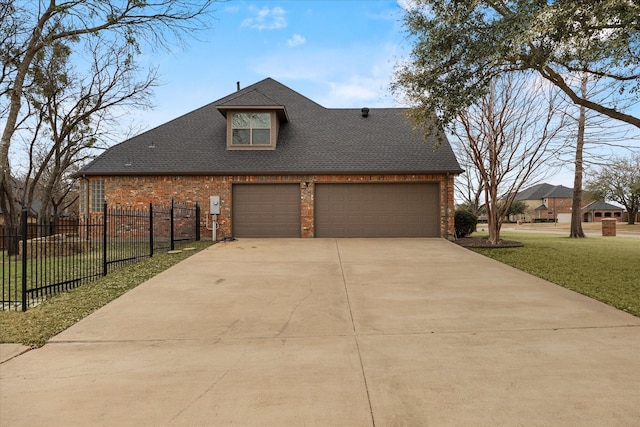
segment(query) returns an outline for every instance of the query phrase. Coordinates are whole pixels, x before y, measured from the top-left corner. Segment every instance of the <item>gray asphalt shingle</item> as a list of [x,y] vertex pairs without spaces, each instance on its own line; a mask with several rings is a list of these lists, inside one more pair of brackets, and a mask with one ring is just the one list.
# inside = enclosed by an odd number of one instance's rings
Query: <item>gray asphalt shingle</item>
[[[368,117],[362,117],[361,109],[331,109],[325,108],[274,80],[268,78],[112,147],[80,171],[79,175],[203,174],[210,175],[251,174],[386,174],[458,173],[462,171],[446,139],[440,144],[434,144],[435,140],[423,141],[421,133],[413,129],[405,114],[407,109],[389,108],[371,108]],[[244,105],[284,107],[289,121],[281,124],[276,150],[226,150],[226,118],[217,108],[228,106],[238,107]]]
[[527,188],[519,192],[514,200],[534,200],[548,198],[571,198],[573,195],[573,189],[559,185],[553,185],[545,183],[541,183]]
[[582,208],[582,211],[587,211],[610,210],[616,210],[623,211],[624,209],[618,206],[613,205],[602,201],[595,201]]

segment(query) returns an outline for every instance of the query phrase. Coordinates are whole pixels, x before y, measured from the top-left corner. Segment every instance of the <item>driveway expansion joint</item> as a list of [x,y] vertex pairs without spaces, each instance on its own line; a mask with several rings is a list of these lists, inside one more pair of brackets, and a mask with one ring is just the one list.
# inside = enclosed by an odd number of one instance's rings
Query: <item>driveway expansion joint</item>
[[362,358],[362,354],[359,343],[350,300],[341,255],[337,240],[335,240],[335,245],[338,257],[338,259],[345,295],[353,332],[354,340],[356,347],[362,376],[367,397],[372,427],[376,426],[374,413],[372,405],[370,392],[363,361]]

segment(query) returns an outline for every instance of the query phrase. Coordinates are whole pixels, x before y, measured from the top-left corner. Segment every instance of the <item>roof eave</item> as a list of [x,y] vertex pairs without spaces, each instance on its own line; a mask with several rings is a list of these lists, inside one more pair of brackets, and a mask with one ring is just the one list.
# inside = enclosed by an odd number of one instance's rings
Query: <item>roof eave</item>
[[459,175],[465,171],[461,169],[455,170],[413,170],[409,171],[395,170],[364,170],[360,171],[348,170],[304,170],[282,171],[256,171],[252,170],[242,171],[169,171],[165,172],[151,171],[137,171],[101,172],[81,171],[73,175],[74,178],[81,178],[87,176],[227,176],[250,175],[275,176],[282,175],[387,175]]

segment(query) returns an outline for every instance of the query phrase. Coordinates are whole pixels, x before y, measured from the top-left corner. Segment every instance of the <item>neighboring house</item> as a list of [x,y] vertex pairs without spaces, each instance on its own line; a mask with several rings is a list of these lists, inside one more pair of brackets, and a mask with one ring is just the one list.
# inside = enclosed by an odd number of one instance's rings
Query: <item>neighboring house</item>
[[[110,148],[75,175],[81,178],[82,196],[81,213],[101,212],[103,199],[111,205],[143,207],[150,202],[164,203],[173,198],[182,202],[199,202],[209,225],[211,209],[219,209],[217,238],[234,237],[452,237],[454,233],[454,177],[462,171],[444,135],[424,142],[421,132],[413,128],[406,116],[406,109],[391,108],[335,109],[326,108],[272,79],[268,78]],[[210,206],[210,196],[219,196],[219,205]]]
[[598,222],[605,218],[613,218],[620,222],[623,218],[624,209],[620,207],[601,201],[595,201],[582,208],[583,222]]
[[541,183],[527,188],[519,192],[515,198],[516,201],[521,201],[525,203],[527,207],[525,214],[516,219],[527,221],[547,221],[570,222],[572,206],[573,189],[559,185],[553,185],[545,183]]

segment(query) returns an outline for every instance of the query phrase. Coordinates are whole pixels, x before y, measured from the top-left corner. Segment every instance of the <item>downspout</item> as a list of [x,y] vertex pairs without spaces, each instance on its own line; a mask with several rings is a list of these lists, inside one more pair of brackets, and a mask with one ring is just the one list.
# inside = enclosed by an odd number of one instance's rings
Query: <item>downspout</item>
[[[85,188],[84,189],[84,216],[83,220],[85,225],[85,238],[88,242],[90,239],[90,231],[89,210],[90,212],[89,203],[89,182],[84,173],[81,178],[84,183]],[[82,206],[79,207],[82,208]]]
[[82,174],[82,179],[85,183],[84,194],[84,210],[85,218],[89,217],[90,208],[89,210],[89,197],[90,191],[89,186],[89,182],[85,174]]
[[450,240],[449,229],[448,230],[449,218],[449,208],[448,191],[449,187],[448,183],[449,179],[449,173],[446,173],[445,177],[445,236],[447,240]]

